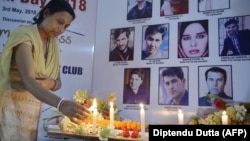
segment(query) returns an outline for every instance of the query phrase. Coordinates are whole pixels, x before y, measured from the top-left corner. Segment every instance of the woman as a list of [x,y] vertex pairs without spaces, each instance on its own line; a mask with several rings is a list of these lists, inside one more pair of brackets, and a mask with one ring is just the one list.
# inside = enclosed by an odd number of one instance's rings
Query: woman
[[197,21],[183,22],[179,24],[179,41],[178,54],[178,58],[198,57],[208,57],[208,21],[206,20],[200,20],[202,21]]
[[88,116],[89,111],[84,107],[72,101],[67,100],[56,95],[50,92],[58,90],[61,86],[59,63],[59,51],[57,37],[62,34],[75,18],[75,14],[69,3],[64,0],[51,0],[38,14],[34,19],[34,25],[17,27],[9,36],[2,53],[0,60],[0,130],[0,140],[5,141],[35,141],[37,137],[38,121],[39,121],[41,106],[42,102],[57,108],[65,115],[69,117],[73,122],[77,122],[77,119],[82,119]]

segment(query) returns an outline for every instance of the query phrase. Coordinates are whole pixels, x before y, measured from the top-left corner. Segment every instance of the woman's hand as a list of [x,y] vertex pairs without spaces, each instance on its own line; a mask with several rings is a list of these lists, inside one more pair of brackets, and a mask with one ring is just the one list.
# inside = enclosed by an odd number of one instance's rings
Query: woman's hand
[[43,76],[39,76],[39,78],[36,78],[36,81],[43,87],[48,90],[53,90],[56,86],[56,82],[57,80],[52,79],[45,75],[41,75]]
[[71,121],[78,124],[82,122],[81,121],[88,117],[88,116],[90,113],[90,112],[87,107],[86,107],[83,105],[81,105],[72,101],[66,100],[62,103],[60,110],[63,114],[67,116]]

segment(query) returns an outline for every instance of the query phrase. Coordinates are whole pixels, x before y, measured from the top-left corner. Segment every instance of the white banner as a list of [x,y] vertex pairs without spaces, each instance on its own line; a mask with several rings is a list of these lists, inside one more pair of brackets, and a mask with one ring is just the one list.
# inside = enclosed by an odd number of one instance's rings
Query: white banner
[[[196,115],[197,109],[202,108],[207,108],[210,106],[198,106],[198,98],[204,96],[208,91],[207,85],[205,81],[205,70],[213,66],[217,66],[225,69],[228,77],[226,81],[225,92],[232,96],[234,101],[250,102],[250,91],[249,87],[250,81],[247,76],[250,70],[250,55],[226,56],[221,56],[220,54],[223,47],[223,41],[227,34],[225,30],[224,23],[231,18],[236,18],[239,22],[239,30],[250,29],[249,19],[250,12],[248,7],[250,0],[223,0],[222,6],[220,0],[213,1],[213,6],[209,11],[203,8],[205,0],[201,0],[199,4],[197,0],[188,0],[188,4],[179,11],[177,10],[170,11],[170,5],[168,0],[155,0],[149,1],[152,5],[152,15],[150,18],[150,13],[146,14],[145,12],[137,10],[141,15],[136,15],[134,10],[134,19],[128,19],[130,10],[136,4],[136,0],[99,0],[97,17],[95,55],[94,67],[93,80],[93,90],[95,95],[105,98],[111,92],[117,92],[118,107],[122,110],[120,114],[123,118],[138,121],[140,120],[138,104],[123,104],[124,90],[124,84],[128,78],[125,75],[125,70],[129,68],[150,68],[150,104],[145,105],[146,111],[146,122],[153,124],[178,124],[177,109],[181,108],[184,113],[184,119],[186,123],[192,115]],[[194,57],[178,58],[178,48],[179,26],[181,22],[196,21],[207,20],[208,28],[207,34],[208,38],[208,54],[205,54],[204,57]],[[186,85],[189,93],[188,100],[188,105],[173,105],[161,104],[162,100],[162,93],[160,68],[169,67],[175,67],[178,66],[187,68]],[[142,51],[145,40],[143,27],[158,24],[169,24],[168,32],[169,40],[165,45],[169,52],[169,58],[142,60]],[[113,29],[126,28],[134,29],[132,42],[133,52],[133,60],[124,61],[120,60],[114,61],[109,61],[111,45],[115,46],[115,41],[113,40]],[[164,14],[162,10],[167,7]],[[115,5],[110,8],[110,4]],[[107,17],[116,17],[111,19]],[[141,16],[145,13],[145,17]],[[250,40],[248,37],[248,43]],[[119,42],[118,38],[116,41]]]

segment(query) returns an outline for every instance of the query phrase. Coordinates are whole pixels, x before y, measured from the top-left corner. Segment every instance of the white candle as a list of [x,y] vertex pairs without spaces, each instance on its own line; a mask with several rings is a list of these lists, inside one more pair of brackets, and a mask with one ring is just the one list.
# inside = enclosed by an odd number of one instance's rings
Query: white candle
[[93,106],[93,132],[95,133],[96,132],[96,128],[97,116],[98,112],[97,111],[97,106],[96,99],[94,99]]
[[141,137],[144,138],[145,136],[145,114],[144,105],[142,104],[140,104],[140,108],[141,106],[140,110],[140,114],[141,126]]
[[110,108],[109,112],[110,122],[110,128],[113,129],[114,129],[114,113],[113,102],[110,102]]
[[181,109],[179,109],[178,112],[178,119],[179,125],[185,124],[184,123],[184,117],[183,113]]
[[221,116],[222,121],[222,125],[227,125],[228,123],[228,117],[226,111],[223,111],[222,114],[222,118]]

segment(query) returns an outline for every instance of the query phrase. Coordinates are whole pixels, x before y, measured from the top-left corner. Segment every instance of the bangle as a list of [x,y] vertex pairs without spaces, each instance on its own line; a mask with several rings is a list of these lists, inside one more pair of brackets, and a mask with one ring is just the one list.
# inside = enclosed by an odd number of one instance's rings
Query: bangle
[[61,103],[60,108],[59,106],[59,111],[63,110],[62,109],[62,107],[64,103],[66,100],[63,100]]
[[63,103],[66,99],[65,98],[61,98],[57,105],[57,109],[60,111]]
[[54,83],[52,90],[56,90],[55,89],[57,85],[57,80],[53,79]]

